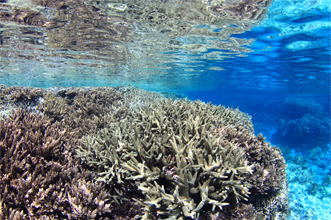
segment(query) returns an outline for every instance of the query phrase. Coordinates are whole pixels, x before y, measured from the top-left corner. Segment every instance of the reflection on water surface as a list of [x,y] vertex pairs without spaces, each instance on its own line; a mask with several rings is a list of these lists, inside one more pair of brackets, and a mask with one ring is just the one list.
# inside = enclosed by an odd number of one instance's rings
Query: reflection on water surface
[[[251,50],[247,47],[255,40],[232,37],[232,35],[243,33],[263,19],[271,2],[266,0],[244,0],[238,1],[216,0],[205,1],[199,0],[182,1],[178,0],[168,1],[145,1],[129,0],[125,1],[91,0],[86,1],[46,0],[9,0],[0,4],[1,33],[1,53],[2,72],[27,76],[29,80],[33,79],[47,86],[46,78],[55,81],[65,81],[70,85],[78,80],[82,85],[86,84],[81,79],[85,77],[87,81],[102,82],[108,79],[108,84],[117,84],[124,80],[129,80],[136,82],[155,78],[167,80],[178,81],[176,86],[180,87],[183,80],[196,80],[195,75],[199,74],[199,65],[195,58],[211,60],[224,60]],[[175,78],[173,72],[179,69],[189,73],[189,77],[181,76]],[[192,68],[185,67],[182,63],[192,62]],[[187,59],[187,54],[194,55]]]

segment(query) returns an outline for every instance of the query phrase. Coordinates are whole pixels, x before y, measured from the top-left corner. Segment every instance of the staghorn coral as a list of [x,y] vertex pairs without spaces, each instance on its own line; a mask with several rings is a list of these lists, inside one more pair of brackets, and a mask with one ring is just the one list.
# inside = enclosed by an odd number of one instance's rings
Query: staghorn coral
[[48,116],[53,119],[57,121],[61,121],[66,115],[71,113],[70,107],[66,100],[61,97],[56,96],[52,93],[46,93],[41,103],[42,104],[38,106],[38,110],[42,112],[43,114]]
[[165,99],[164,96],[158,93],[153,93],[129,86],[124,88],[124,86],[111,88],[107,87],[95,88],[57,88],[43,89],[27,87],[12,87],[0,86],[0,104],[1,114],[8,115],[14,109],[21,107],[28,109],[34,112],[38,111],[47,116],[53,120],[61,122],[70,130],[74,129],[78,139],[84,135],[96,133],[100,129],[107,127],[110,122],[118,121],[126,117],[126,112],[130,109],[136,108],[140,106],[150,104],[158,100]]
[[270,143],[263,141],[266,139],[259,133],[258,137],[250,136],[248,131],[237,128],[233,129],[224,129],[218,132],[224,133],[227,137],[230,140],[234,143],[245,149],[247,159],[250,164],[257,163],[254,167],[254,171],[252,175],[248,177],[248,180],[252,186],[251,191],[256,191],[259,193],[264,194],[269,192],[269,190],[280,190],[282,183],[286,180],[285,165],[285,161],[279,148],[274,147],[270,145]]
[[106,87],[96,88],[66,88],[58,89],[54,88],[55,91],[45,93],[44,97],[38,107],[38,110],[57,121],[61,121],[66,125],[68,130],[74,130],[77,139],[81,138],[83,135],[94,134],[101,129],[108,127],[109,124],[113,122],[119,121],[126,117],[128,111],[139,107],[152,104],[159,100],[165,100],[164,96],[155,92],[150,92],[137,88],[129,86],[125,87],[120,85],[120,87],[110,88]]
[[8,88],[4,85],[0,85],[0,119],[11,113],[12,109],[13,109],[11,105],[10,104],[10,98],[8,97],[10,93],[12,90]]
[[270,145],[270,143],[264,141],[265,139],[260,133],[257,137],[250,135],[248,131],[238,127],[232,129],[226,128],[217,129],[215,132],[219,135],[225,136],[227,138],[219,140],[218,144],[222,145],[228,141],[240,146],[245,152],[245,157],[250,165],[254,164],[252,171],[248,176],[246,180],[250,185],[249,191],[250,191],[248,207],[244,203],[239,203],[238,206],[233,206],[225,207],[223,212],[217,215],[218,219],[261,219],[274,219],[274,216],[278,216],[279,219],[286,219],[288,208],[288,197],[287,180],[285,170],[286,167],[284,159],[279,148]]
[[[51,219],[59,218],[64,219],[91,219],[95,218],[104,219],[114,218],[119,219],[133,219],[135,215],[141,214],[141,206],[131,201],[122,201],[121,205],[115,202],[116,198],[109,197],[109,191],[114,194],[114,189],[108,189],[103,183],[95,183],[94,173],[82,166],[80,161],[72,153],[83,135],[92,134],[104,127],[110,122],[118,121],[125,116],[131,102],[129,97],[140,100],[140,105],[151,104],[153,99],[143,98],[147,93],[138,89],[121,87],[113,88],[64,88],[36,89],[24,87],[9,87],[1,86],[1,105],[9,105],[15,108],[19,105],[26,109],[38,110],[37,114],[33,114],[20,108],[6,118],[1,120],[0,131],[0,219],[34,219],[38,218]],[[36,97],[31,99],[27,98],[17,99],[23,90],[27,93],[22,97]],[[29,95],[37,92],[38,96]],[[158,97],[157,93],[152,97]]]
[[100,129],[107,127],[110,122],[121,120],[125,115],[127,110],[123,103],[123,93],[118,92],[118,88],[70,88],[65,88],[58,90],[57,88],[54,93],[48,92],[44,97],[38,108],[41,112],[57,121],[61,121],[68,130],[74,134],[76,139],[80,139],[84,135],[96,133]]
[[16,86],[12,87],[1,86],[0,89],[0,105],[8,104],[11,103],[15,105],[17,107],[27,107],[36,106],[39,101],[39,97],[40,99],[43,95],[43,90],[41,89],[29,87],[20,87]]
[[235,220],[254,219],[256,218],[256,214],[253,205],[251,205],[241,204],[237,206],[231,214],[232,218],[231,219]]
[[[1,149],[0,154],[0,168],[7,168],[5,172],[0,172],[0,180],[2,191],[0,191],[0,218],[13,219],[33,219],[37,218],[52,219],[58,218],[65,219],[89,219],[93,218],[106,219],[112,218],[119,219],[133,219],[135,215],[141,214],[141,206],[131,201],[122,201],[121,205],[115,202],[116,198],[110,198],[108,190],[114,194],[114,189],[107,189],[103,183],[96,183],[92,172],[86,169],[72,153],[83,135],[91,134],[108,125],[109,121],[117,121],[125,116],[130,102],[129,97],[141,100],[141,105],[151,103],[152,99],[143,98],[146,92],[135,89],[126,90],[124,86],[115,88],[51,88],[47,90],[40,89],[42,97],[35,99],[35,108],[24,103],[30,99],[22,99],[18,104],[26,109],[39,110],[38,114],[33,114],[20,109],[1,121],[0,132]],[[4,102],[17,108],[12,95],[18,89],[29,93],[34,88],[18,87],[9,87],[1,86],[1,92]],[[51,139],[57,137],[57,132],[63,133],[57,146],[62,146],[60,151],[49,152],[38,149],[49,145],[45,141],[52,143]],[[18,139],[22,136],[20,144],[24,143],[30,150],[23,148],[16,148]],[[13,151],[22,156],[9,156]],[[9,163],[7,158],[15,158]],[[15,176],[6,172],[15,172]],[[13,135],[18,138],[14,140]],[[124,95],[128,98],[123,99]]]
[[256,219],[257,215],[253,205],[251,204],[248,205],[244,204],[241,203],[232,207],[226,207],[223,212],[219,212],[211,214],[204,218],[202,219],[211,220],[251,220]]
[[103,213],[111,213],[111,205],[106,203],[111,199],[100,183],[95,183],[94,178],[90,172],[82,167],[79,160],[74,158],[66,148],[70,141],[70,137],[67,131],[62,129],[64,126],[59,122],[52,123],[52,120],[39,114],[35,114],[19,109],[6,119],[1,120],[0,125],[0,219],[38,219],[42,218],[47,219],[89,219],[103,216]]
[[0,118],[5,117],[11,114],[12,110],[17,109],[21,107],[25,109],[28,109],[32,111],[35,111],[35,107],[39,104],[40,100],[44,95],[44,91],[43,89],[28,87],[18,87],[20,86],[7,87],[3,85],[0,85]]
[[[21,108],[18,111],[5,120],[1,121],[0,134],[0,168],[1,178],[0,182],[1,188],[1,192],[3,199],[9,208],[20,209],[17,211],[24,211],[26,215],[28,210],[22,210],[25,205],[27,192],[32,188],[32,182],[34,181],[39,182],[41,179],[36,180],[37,174],[41,172],[44,174],[51,168],[56,169],[56,167],[46,163],[50,159],[52,154],[57,155],[63,150],[63,137],[64,133],[61,133],[48,126],[50,125],[50,120],[44,119],[39,115],[35,116],[25,112]],[[58,157],[52,158],[54,164],[58,159]]]
[[0,100],[2,101],[6,95],[9,95],[12,90],[13,89],[9,89],[13,87],[9,87],[9,88],[2,84],[0,84]]
[[21,103],[28,106],[32,105],[36,105],[36,102],[37,104],[39,98],[43,96],[43,94],[42,90],[37,88],[21,87],[14,87],[14,89],[11,94],[10,97],[11,100],[15,103]]
[[[129,109],[133,109],[141,107],[145,105],[150,105],[156,102],[163,100],[165,100],[165,95],[157,93],[158,92],[152,92],[143,90],[136,87],[128,86],[124,87],[120,87],[119,90],[123,95],[123,100],[125,104]],[[169,93],[172,94],[174,93]]]
[[[102,130],[95,136],[86,137],[84,143],[77,151],[77,155],[86,163],[98,171],[97,181],[113,186],[115,192],[114,196],[120,201],[130,198],[137,202],[144,207],[143,219],[164,218],[172,218],[181,219],[188,218],[195,219],[206,214],[210,210],[218,212],[230,205],[235,205],[243,201],[247,201],[251,193],[255,192],[255,197],[267,191],[278,191],[277,185],[269,183],[268,187],[262,189],[255,180],[260,174],[255,174],[253,170],[267,168],[263,171],[271,173],[265,177],[268,181],[280,178],[279,182],[284,181],[281,171],[280,177],[272,176],[279,174],[266,169],[272,169],[266,164],[270,158],[265,155],[273,150],[262,150],[269,144],[263,144],[264,138],[251,136],[253,128],[249,117],[239,111],[200,102],[174,101],[166,100],[134,110],[128,114],[128,118],[118,123],[111,124],[110,128]],[[279,158],[283,171],[285,167],[282,158]],[[140,195],[132,196],[132,192],[139,191]],[[254,153],[258,154],[251,156],[247,154]],[[238,209],[238,216],[242,215]],[[255,188],[259,190],[248,191]],[[278,158],[272,158],[275,162]]]
[[[148,94],[134,88],[118,87],[97,89],[91,88],[56,89],[42,90],[42,98],[36,98],[37,109],[45,116],[20,111],[1,121],[0,131],[2,144],[17,145],[12,135],[19,134],[25,136],[28,144],[38,143],[33,146],[48,146],[44,143],[50,133],[36,132],[47,128],[54,133],[55,139],[58,132],[62,133],[59,144],[61,151],[43,151],[38,148],[31,152],[21,149],[11,151],[1,150],[0,165],[14,172],[18,172],[17,176],[1,173],[1,179],[10,177],[12,181],[6,182],[6,189],[1,186],[0,197],[0,216],[9,219],[32,219],[37,218],[52,219],[56,218],[67,219],[89,219],[93,218],[106,219],[112,218],[121,219],[133,219],[136,214],[151,218],[162,218],[172,214],[182,219],[184,215],[182,205],[189,201],[189,207],[194,207],[194,212],[184,208],[186,214],[203,219],[207,217],[230,219],[241,215],[239,210],[253,210],[252,214],[267,217],[282,211],[278,203],[286,203],[281,196],[275,203],[275,194],[282,189],[276,184],[271,184],[273,175],[283,175],[271,171],[262,182],[254,181],[260,178],[256,168],[271,169],[273,156],[277,156],[277,150],[265,143],[263,137],[252,137],[253,128],[249,116],[238,111],[199,102],[175,101],[165,100],[157,94],[153,95],[158,101],[144,97]],[[120,169],[126,170],[121,177],[121,172],[106,175],[111,163],[105,158],[107,154],[91,163],[88,171],[75,156],[74,151],[82,136],[95,133],[112,122],[118,121],[124,117],[128,118],[121,122],[111,124],[108,133],[99,132],[103,135],[100,139],[105,140],[106,135],[122,137],[122,141],[110,140],[103,145],[123,148],[117,152],[128,164]],[[211,161],[206,150],[211,143],[213,148],[223,149],[220,157],[232,171],[223,173],[224,185],[220,184],[219,188],[212,186],[214,177],[202,168],[206,165],[216,170],[225,168],[209,166],[214,162],[219,163],[213,154]],[[13,160],[12,165],[4,165],[3,156],[11,153],[26,154],[25,163],[28,168],[22,166],[22,160]],[[129,161],[133,156],[141,165],[143,161],[157,160],[160,154],[169,159],[169,165],[146,163],[140,167]],[[14,103],[10,96],[14,87],[9,87],[1,91],[8,103]],[[102,118],[109,122],[97,126],[88,124],[97,122],[95,117]],[[192,163],[185,158],[195,146],[199,146],[191,153],[196,160]],[[223,187],[223,197],[218,200],[212,197]],[[134,146],[144,146],[150,144],[144,151],[136,152]],[[240,165],[248,166],[253,173],[240,171]],[[100,153],[91,151],[84,160],[89,158]],[[183,151],[187,143],[186,153],[181,154],[176,151],[177,147]],[[166,196],[155,205],[157,195]],[[168,135],[173,136],[163,144],[161,140]],[[159,168],[162,176],[153,181]],[[144,178],[151,178],[147,185],[142,185]],[[88,152],[87,145],[81,148],[81,153]],[[231,181],[231,174],[235,169],[239,170]],[[133,105],[132,99],[139,101],[139,105]],[[98,144],[94,143],[89,149],[96,149]],[[118,183],[116,174],[125,183]],[[31,110],[29,105],[22,105],[24,101],[19,105]],[[13,124],[21,126],[7,130]],[[175,211],[169,214],[168,205]],[[279,159],[278,170],[283,170]],[[204,154],[199,162],[198,154]],[[240,192],[240,185],[246,186]],[[204,166],[196,166],[201,162]],[[188,177],[187,185],[184,177]],[[132,111],[127,115],[128,108]],[[119,167],[115,164],[114,171]],[[40,124],[43,129],[37,129]],[[196,185],[192,184],[194,177]],[[114,184],[104,184],[108,181]],[[140,206],[144,207],[143,214]],[[262,149],[269,146],[269,150]],[[236,157],[239,162],[235,164]],[[248,203],[247,207],[241,205]],[[254,210],[250,209],[252,203]],[[227,202],[231,205],[224,206]],[[139,134],[136,138],[133,134]],[[104,166],[106,160],[108,165]],[[265,156],[270,153],[270,157]],[[152,176],[147,175],[152,172]],[[94,181],[98,178],[99,182]]]

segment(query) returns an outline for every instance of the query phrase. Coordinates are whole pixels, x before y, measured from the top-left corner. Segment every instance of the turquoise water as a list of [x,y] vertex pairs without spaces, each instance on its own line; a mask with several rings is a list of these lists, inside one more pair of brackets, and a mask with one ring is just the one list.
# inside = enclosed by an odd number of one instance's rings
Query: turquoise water
[[[256,135],[261,132],[271,143],[280,147],[288,164],[287,172],[289,181],[291,212],[288,219],[331,219],[331,189],[325,180],[330,174],[330,10],[331,1],[327,0],[297,0],[245,1],[254,5],[256,14],[241,14],[227,8],[233,7],[231,1],[182,1],[178,0],[168,1],[91,1],[38,5],[38,1],[9,0],[1,2],[0,31],[0,83],[9,86],[56,87],[111,86],[130,85],[147,90],[160,92],[165,91],[187,95],[192,100],[200,100],[237,108],[251,115]],[[39,14],[25,18],[21,18],[27,8]],[[20,8],[24,11],[15,15],[14,6]],[[264,6],[259,5],[263,1]]]

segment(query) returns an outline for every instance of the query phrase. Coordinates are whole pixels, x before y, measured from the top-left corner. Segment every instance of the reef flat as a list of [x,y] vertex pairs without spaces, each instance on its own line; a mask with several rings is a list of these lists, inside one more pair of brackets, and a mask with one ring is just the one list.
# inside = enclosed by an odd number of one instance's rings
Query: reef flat
[[266,142],[262,135],[255,136],[252,122],[250,116],[238,110],[199,101],[190,101],[184,96],[176,94],[149,92],[134,87],[54,88],[49,89],[0,86],[0,217],[6,219],[212,219],[286,219],[288,208],[288,193],[285,161],[280,150]]

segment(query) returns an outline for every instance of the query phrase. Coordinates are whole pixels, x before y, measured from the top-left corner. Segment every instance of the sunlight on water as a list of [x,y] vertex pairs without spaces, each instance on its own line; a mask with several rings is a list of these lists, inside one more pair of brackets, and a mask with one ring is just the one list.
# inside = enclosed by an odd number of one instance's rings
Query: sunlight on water
[[[168,89],[181,88],[200,80],[196,76],[212,68],[201,69],[198,60],[204,59],[221,61],[251,51],[248,47],[255,39],[240,39],[230,35],[244,33],[264,18],[271,1],[258,1],[249,8],[230,1],[203,1],[199,0],[183,1],[106,1],[33,1],[17,1],[13,0],[1,5],[1,34],[2,38],[1,55],[2,70],[1,75],[5,80],[7,74],[11,75],[11,81],[5,83],[11,85],[21,84],[20,79],[31,81],[29,85],[38,86],[56,85],[65,81],[67,86],[99,85],[115,85],[129,83],[145,87],[141,82],[148,78],[150,82],[149,88],[164,88],[169,83],[168,79],[174,83]],[[193,63],[191,68],[184,68],[177,63],[185,61]],[[156,80],[161,78],[167,82],[162,85],[155,85]],[[222,67],[214,67],[214,71],[221,71]],[[13,72],[21,77],[13,79]],[[77,79],[73,79],[73,75],[77,75]],[[182,77],[181,72],[187,75]],[[217,51],[208,51],[212,49]]]
[[[278,90],[286,90],[293,87],[285,82],[298,79],[288,79],[287,74],[272,77],[267,83],[260,81],[257,88],[255,81],[261,79],[265,70],[270,71],[282,66],[290,52],[316,50],[302,61],[303,65],[317,66],[321,69],[312,76],[307,73],[304,80],[300,78],[296,88],[306,88],[314,77],[318,79],[328,71],[328,59],[321,63],[315,61],[314,54],[329,54],[329,39],[327,29],[331,28],[328,14],[330,10],[327,1],[306,1],[300,2],[288,0],[275,1],[267,0],[241,1],[213,0],[175,0],[171,1],[137,0],[100,0],[72,1],[56,0],[48,1],[26,0],[8,0],[0,4],[0,76],[1,82],[7,85],[54,86],[85,86],[132,85],[153,90],[183,91],[193,89],[211,89],[222,85],[223,87],[235,85],[239,88],[248,88]],[[314,89],[320,90],[325,88],[325,84],[317,80]],[[240,78],[232,79],[235,74],[241,74]],[[294,71],[303,72],[297,67],[292,67]],[[254,67],[248,70],[247,65]],[[314,16],[319,11],[319,16]]]

